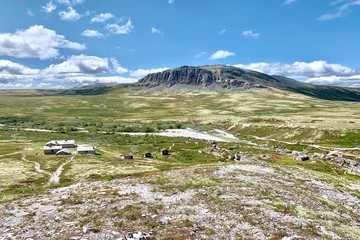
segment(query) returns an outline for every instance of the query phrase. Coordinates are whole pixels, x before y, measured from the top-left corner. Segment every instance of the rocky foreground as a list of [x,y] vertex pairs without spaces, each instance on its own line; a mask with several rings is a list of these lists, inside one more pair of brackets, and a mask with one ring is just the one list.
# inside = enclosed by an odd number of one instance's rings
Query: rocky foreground
[[66,187],[48,190],[42,194],[1,204],[0,209],[0,239],[173,239],[360,239],[360,183],[330,174],[297,167],[252,160],[235,164],[191,167],[187,169],[148,174],[147,176],[118,179],[110,181],[86,182]]

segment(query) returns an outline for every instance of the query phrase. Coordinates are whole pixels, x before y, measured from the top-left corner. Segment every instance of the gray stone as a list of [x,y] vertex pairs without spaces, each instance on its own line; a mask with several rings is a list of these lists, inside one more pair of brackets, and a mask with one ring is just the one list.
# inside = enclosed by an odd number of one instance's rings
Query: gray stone
[[360,176],[360,167],[352,167],[351,169],[347,171],[347,173]]
[[309,156],[305,155],[306,154],[302,154],[297,156],[296,157],[295,155],[294,160],[301,161],[305,161],[310,159]]

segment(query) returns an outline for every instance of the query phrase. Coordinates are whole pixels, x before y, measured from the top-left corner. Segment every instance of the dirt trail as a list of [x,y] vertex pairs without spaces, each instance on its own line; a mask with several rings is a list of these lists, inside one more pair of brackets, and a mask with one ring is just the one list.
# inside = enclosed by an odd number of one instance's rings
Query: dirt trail
[[275,142],[282,143],[290,145],[294,145],[298,143],[295,142],[290,142],[278,140],[270,138],[268,138],[272,136],[273,135],[266,137],[259,137],[254,135],[250,136],[258,140],[269,141]]
[[54,173],[49,172],[45,170],[41,169],[41,165],[37,162],[35,161],[31,161],[25,158],[24,154],[21,159],[26,162],[34,164],[35,171],[42,174],[49,176],[49,179],[46,185],[54,184],[58,184],[60,179],[60,176],[63,170],[64,166],[71,162],[73,159],[73,157],[68,158],[65,163],[63,163],[58,167]]
[[68,158],[65,163],[61,164],[51,176],[49,180],[50,185],[51,183],[58,184],[60,180],[60,176],[63,171],[65,165],[66,165],[72,161],[74,157],[73,156],[69,158]]
[[44,174],[50,177],[50,179],[52,174],[49,172],[45,170],[41,169],[41,167],[39,163],[34,161],[31,161],[25,158],[24,154],[21,159],[26,162],[33,164],[34,164],[35,171],[39,173]]
[[118,153],[108,151],[101,148],[97,148],[98,150],[106,153],[114,155],[118,155]]
[[0,158],[3,157],[14,155],[22,153],[23,152],[18,151],[20,152],[15,152],[6,154],[0,155]]

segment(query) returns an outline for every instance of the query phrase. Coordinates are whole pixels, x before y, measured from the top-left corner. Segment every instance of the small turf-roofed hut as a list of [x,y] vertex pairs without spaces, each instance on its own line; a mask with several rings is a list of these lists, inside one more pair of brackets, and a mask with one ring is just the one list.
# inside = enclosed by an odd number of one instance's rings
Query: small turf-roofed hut
[[61,150],[62,150],[62,146],[46,146],[42,149],[44,150],[44,154],[48,155],[53,154],[55,154]]
[[77,151],[78,154],[96,154],[96,147],[92,146],[78,146]]
[[74,148],[76,147],[75,140],[53,140],[46,143],[46,146],[62,146],[64,148]]
[[151,153],[149,152],[148,152],[144,154],[144,157],[147,158],[152,158],[153,157]]
[[129,154],[124,154],[126,155],[120,155],[120,158],[126,160],[130,160],[134,159],[133,155]]
[[67,149],[62,149],[55,154],[57,155],[72,155],[72,154],[71,150]]
[[169,150],[167,149],[161,149],[161,151],[160,151],[162,155],[169,155]]

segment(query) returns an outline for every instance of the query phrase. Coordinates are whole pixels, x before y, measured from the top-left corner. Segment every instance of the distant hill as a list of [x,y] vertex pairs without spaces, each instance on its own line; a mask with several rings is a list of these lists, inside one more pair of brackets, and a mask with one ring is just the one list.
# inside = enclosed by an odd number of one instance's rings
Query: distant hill
[[238,91],[243,91],[253,89],[260,89],[275,88],[303,94],[318,98],[330,100],[353,101],[360,102],[360,89],[314,85],[305,83],[281,76],[273,76],[250,70],[224,65],[208,65],[199,67],[185,66],[157,73],[149,74],[134,84],[134,90],[156,91],[178,91],[182,92],[187,91],[217,91],[221,92]]
[[99,95],[107,93],[115,89],[123,87],[127,87],[132,84],[109,84],[97,83],[95,84],[94,84],[66,89],[61,89],[57,90],[51,89],[46,89],[36,90],[43,95]]

